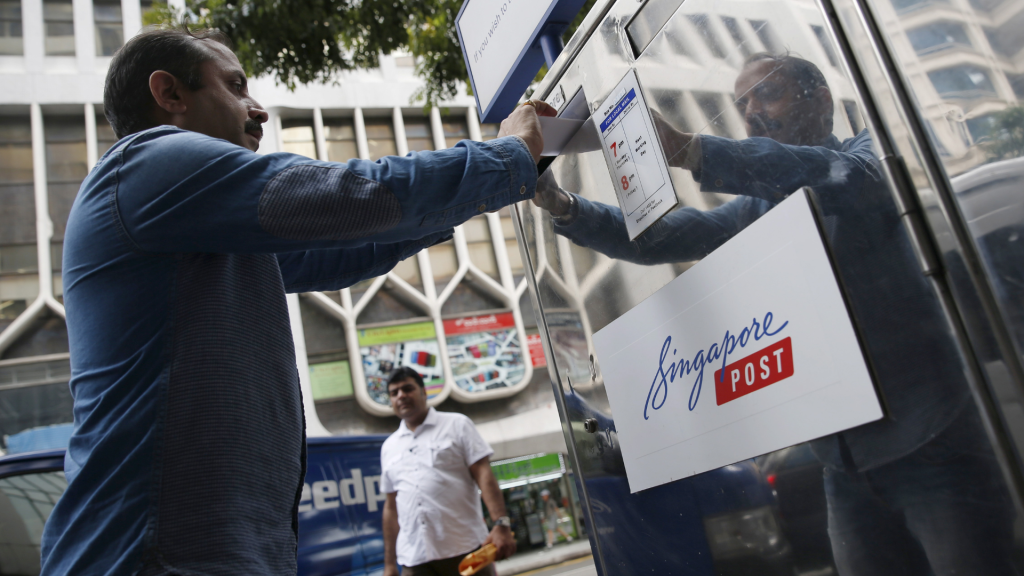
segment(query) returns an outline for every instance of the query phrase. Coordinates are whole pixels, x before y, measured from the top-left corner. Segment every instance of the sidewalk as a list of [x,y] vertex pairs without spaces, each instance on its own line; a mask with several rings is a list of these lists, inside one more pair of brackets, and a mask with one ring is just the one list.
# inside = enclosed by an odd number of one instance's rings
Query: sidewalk
[[499,576],[511,576],[564,562],[568,560],[591,555],[591,547],[588,539],[584,538],[573,542],[557,545],[551,549],[543,549],[517,554],[510,558],[494,563]]

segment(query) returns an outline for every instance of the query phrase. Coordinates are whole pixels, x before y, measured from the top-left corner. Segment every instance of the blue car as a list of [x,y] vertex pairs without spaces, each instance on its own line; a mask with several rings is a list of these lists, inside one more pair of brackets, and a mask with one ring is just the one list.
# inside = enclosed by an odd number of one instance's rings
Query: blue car
[[[384,554],[382,528],[382,512],[384,497],[380,490],[380,448],[387,436],[308,438],[307,474],[299,509],[298,574],[302,576],[378,576],[383,573]],[[67,485],[63,474],[64,449],[17,454],[0,458],[0,575],[36,576],[40,569],[40,542],[43,526],[53,507]]]

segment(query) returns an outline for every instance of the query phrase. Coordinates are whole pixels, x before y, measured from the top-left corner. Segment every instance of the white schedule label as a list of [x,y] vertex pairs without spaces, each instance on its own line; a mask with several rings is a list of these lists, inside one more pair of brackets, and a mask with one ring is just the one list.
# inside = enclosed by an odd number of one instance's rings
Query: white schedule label
[[604,151],[630,238],[634,240],[677,203],[664,155],[654,129],[652,120],[638,83],[635,72],[630,70],[594,116],[604,147]]

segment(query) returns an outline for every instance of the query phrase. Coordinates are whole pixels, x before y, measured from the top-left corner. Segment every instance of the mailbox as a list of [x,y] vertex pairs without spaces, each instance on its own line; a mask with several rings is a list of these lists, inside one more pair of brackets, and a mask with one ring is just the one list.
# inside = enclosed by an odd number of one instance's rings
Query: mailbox
[[598,0],[533,93],[582,125],[541,175],[536,202],[516,205],[514,221],[598,570],[602,574],[1012,574],[1020,572],[1021,447],[1024,440],[1022,341],[1024,334],[1024,193],[1024,153],[1010,144],[1021,85],[1022,1],[957,3],[955,16],[944,4],[895,0]]

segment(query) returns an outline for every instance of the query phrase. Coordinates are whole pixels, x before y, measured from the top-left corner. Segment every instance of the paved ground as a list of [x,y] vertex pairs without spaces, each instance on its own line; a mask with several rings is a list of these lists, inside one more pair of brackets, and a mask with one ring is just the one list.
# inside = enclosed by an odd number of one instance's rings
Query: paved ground
[[[551,567],[563,565],[568,561],[591,556],[591,548],[588,540],[585,539],[558,545],[549,550],[542,549],[518,554],[507,560],[496,562],[496,568],[499,576],[511,576],[533,574],[539,570],[546,570]],[[596,574],[593,570],[588,573],[583,573],[578,576]],[[562,572],[551,572],[551,574],[562,574]]]
[[[586,556],[549,567],[523,573],[518,576],[597,576],[597,573],[592,556]],[[505,574],[499,573],[499,576],[506,576]]]

